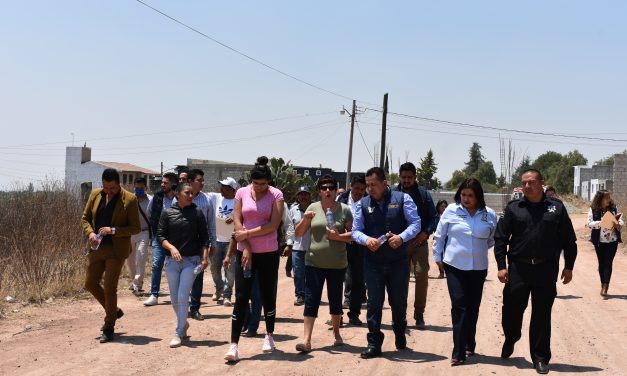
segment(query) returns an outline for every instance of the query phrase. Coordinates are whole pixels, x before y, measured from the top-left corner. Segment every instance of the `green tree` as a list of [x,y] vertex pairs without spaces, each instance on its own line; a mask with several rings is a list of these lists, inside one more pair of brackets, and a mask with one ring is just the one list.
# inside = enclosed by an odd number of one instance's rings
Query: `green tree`
[[464,172],[464,171],[459,170],[455,170],[452,175],[451,179],[446,183],[445,188],[449,190],[454,190],[458,189],[459,185],[468,177]]
[[481,146],[477,143],[473,143],[469,151],[469,160],[465,164],[466,166],[463,171],[467,176],[472,176],[472,174],[476,172],[479,168],[485,161],[485,159],[481,152]]
[[[272,174],[274,186],[282,191],[286,202],[294,202],[297,191],[300,186],[307,186],[311,188],[314,186],[314,182],[311,177],[307,176],[304,177],[297,173],[291,164],[286,164],[283,158],[276,158],[274,157],[270,159],[269,164]],[[250,176],[247,172],[244,179],[240,179],[239,184],[242,186],[248,185],[250,180]]]
[[549,151],[537,157],[533,163],[533,168],[538,170],[544,174],[548,172],[551,167],[562,162],[563,155],[557,152]]
[[420,161],[420,163],[417,169],[417,179],[418,183],[428,189],[433,190],[440,188],[441,182],[436,178],[434,176],[438,169],[434,159],[433,153],[431,149],[429,149],[426,155]]
[[392,173],[390,173],[387,177],[388,182],[391,186],[396,185],[400,182],[399,174],[394,172]]
[[544,176],[546,185],[547,184],[553,185],[556,189],[558,193],[571,193],[573,189],[574,170],[573,167],[577,165],[587,165],[587,159],[577,150],[574,151],[570,152],[563,156],[561,161],[548,168],[548,171],[541,171]]
[[487,184],[496,185],[497,179],[495,171],[493,165],[491,161],[487,161],[480,164],[478,169],[471,175],[478,180],[483,184]]
[[531,161],[530,157],[527,155],[525,156],[524,156],[522,160],[518,166],[515,170],[511,178],[511,183],[512,187],[517,187],[521,185],[521,178],[522,172],[532,167]]

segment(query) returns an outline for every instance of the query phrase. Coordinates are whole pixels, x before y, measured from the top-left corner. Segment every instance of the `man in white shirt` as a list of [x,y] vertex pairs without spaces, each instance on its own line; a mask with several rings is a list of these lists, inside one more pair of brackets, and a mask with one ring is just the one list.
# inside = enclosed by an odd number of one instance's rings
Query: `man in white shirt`
[[219,181],[220,187],[220,193],[213,192],[206,194],[215,209],[216,237],[216,251],[211,258],[211,272],[216,292],[212,301],[218,301],[223,298],[223,304],[228,307],[232,306],[231,300],[235,277],[235,263],[231,263],[228,268],[224,270],[224,280],[222,274],[223,260],[227,253],[230,239],[234,229],[232,214],[235,194],[239,186],[233,177],[227,177],[226,179]]

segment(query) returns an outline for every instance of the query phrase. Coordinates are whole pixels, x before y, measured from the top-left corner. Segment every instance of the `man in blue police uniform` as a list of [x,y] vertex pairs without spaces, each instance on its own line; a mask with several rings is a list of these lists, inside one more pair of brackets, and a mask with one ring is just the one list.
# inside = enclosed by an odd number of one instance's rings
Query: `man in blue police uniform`
[[366,172],[366,180],[369,196],[363,198],[355,208],[352,236],[353,240],[368,248],[364,258],[364,273],[368,293],[367,320],[369,333],[367,335],[368,346],[361,354],[362,358],[367,359],[380,356],[384,335],[381,329],[381,320],[386,288],[391,309],[396,349],[401,350],[406,348],[405,330],[407,326],[406,315],[409,277],[408,258],[406,243],[415,237],[420,231],[420,220],[415,203],[408,194],[389,189],[383,168],[373,167]]
[[563,249],[565,264],[561,277],[565,285],[571,281],[573,268],[577,253],[576,236],[570,219],[562,202],[546,196],[543,191],[544,182],[541,173],[533,168],[522,173],[523,198],[511,201],[505,208],[504,216],[498,223],[495,235],[495,255],[498,267],[498,279],[505,284],[503,292],[502,324],[505,336],[501,357],[508,358],[513,354],[515,342],[520,339],[523,315],[531,295],[532,308],[529,332],[530,352],[534,367],[538,373],[545,374],[549,372],[548,364],[551,358],[550,342],[551,330],[551,312],[556,293],[556,283],[558,278],[560,253]]

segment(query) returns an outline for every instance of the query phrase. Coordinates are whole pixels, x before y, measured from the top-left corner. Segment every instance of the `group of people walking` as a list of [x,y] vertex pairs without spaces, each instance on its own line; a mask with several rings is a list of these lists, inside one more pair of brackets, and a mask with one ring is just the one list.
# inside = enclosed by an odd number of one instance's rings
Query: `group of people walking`
[[[259,157],[250,173],[250,184],[240,188],[232,177],[221,181],[221,193],[204,194],[204,173],[196,169],[177,176],[169,172],[162,177],[161,190],[146,200],[140,186],[135,195],[121,188],[116,170],[104,170],[102,189],[93,190],[82,217],[83,230],[89,238],[89,263],[85,285],[105,309],[106,314],[100,342],[113,340],[115,322],[125,313],[117,307],[117,283],[124,261],[132,250],[137,253],[152,238],[152,276],[150,296],[143,304],[150,306],[158,304],[161,273],[165,266],[176,325],[170,347],[180,347],[189,327],[188,318],[203,320],[199,311],[204,271],[210,264],[216,290],[215,299],[230,307],[233,287],[235,291],[230,343],[225,359],[232,362],[239,361],[239,339],[254,314],[250,310],[251,298],[263,307],[266,329],[261,351],[273,352],[280,254],[292,253],[295,305],[303,307],[304,333],[295,350],[308,353],[314,348],[312,338],[325,284],[334,338],[333,346],[342,346],[341,328],[344,296],[350,325],[361,325],[361,306],[367,291],[367,345],[360,357],[367,359],[380,356],[385,336],[381,328],[386,291],[391,311],[395,348],[406,349],[407,307],[410,272],[414,273],[416,283],[413,315],[417,329],[425,329],[425,312],[429,266],[428,238],[434,233],[433,254],[441,278],[446,277],[451,303],[453,338],[451,365],[458,366],[475,354],[477,321],[488,267],[489,248],[494,248],[499,280],[503,285],[502,325],[505,338],[500,357],[509,358],[521,336],[522,319],[531,294],[532,308],[529,343],[533,364],[538,373],[547,373],[550,359],[551,309],[555,298],[560,254],[564,255],[563,283],[570,282],[577,251],[575,232],[563,202],[544,193],[541,172],[530,168],[521,175],[523,198],[509,202],[501,219],[486,204],[481,183],[472,177],[461,183],[451,204],[438,202],[437,209],[428,191],[416,183],[416,167],[408,162],[399,167],[400,185],[390,186],[382,168],[374,167],[351,181],[350,190],[338,195],[338,181],[330,175],[323,176],[315,183],[320,200],[312,203],[309,186],[298,189],[295,205],[288,209],[282,192],[274,187],[267,157]],[[600,190],[593,201],[588,222],[598,257],[603,296],[607,296],[612,264],[623,221],[608,192]],[[143,274],[135,270],[131,290],[141,292]],[[282,231],[287,232],[285,249],[278,250]],[[615,219],[611,228],[605,228],[607,212]],[[147,230],[150,237],[136,236]]]

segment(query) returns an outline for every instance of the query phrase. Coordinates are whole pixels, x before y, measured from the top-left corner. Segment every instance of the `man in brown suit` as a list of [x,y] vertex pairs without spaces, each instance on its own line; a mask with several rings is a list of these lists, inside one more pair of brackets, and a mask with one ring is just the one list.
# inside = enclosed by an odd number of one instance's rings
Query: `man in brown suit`
[[[81,221],[84,233],[89,237],[89,251],[85,287],[99,302],[104,308],[106,313],[100,343],[108,342],[113,339],[115,322],[124,314],[117,306],[117,288],[119,276],[125,261],[131,251],[131,236],[141,231],[139,217],[138,202],[136,196],[120,186],[119,173],[114,169],[106,169],[102,175],[102,188],[94,189],[91,194],[84,210]],[[104,275],[104,289],[100,283]]]

